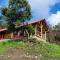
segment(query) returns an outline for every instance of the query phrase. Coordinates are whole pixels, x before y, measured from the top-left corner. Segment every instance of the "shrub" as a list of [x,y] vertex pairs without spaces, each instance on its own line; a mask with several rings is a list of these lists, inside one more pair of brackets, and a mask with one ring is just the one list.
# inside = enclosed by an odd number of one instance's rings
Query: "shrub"
[[55,40],[58,41],[60,41],[60,37],[59,36],[55,36]]

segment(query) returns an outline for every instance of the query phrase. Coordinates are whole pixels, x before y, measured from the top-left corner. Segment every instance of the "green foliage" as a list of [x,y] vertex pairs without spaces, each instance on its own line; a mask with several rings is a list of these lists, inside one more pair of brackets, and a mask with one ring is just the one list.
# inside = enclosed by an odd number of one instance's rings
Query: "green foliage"
[[35,28],[33,26],[27,25],[26,26],[22,26],[19,28],[25,31],[26,30],[31,33],[34,33]]
[[[31,14],[31,10],[30,5],[29,5],[27,0],[9,0],[9,4],[7,8],[3,8],[2,10],[2,14],[8,18],[7,20],[8,22],[8,26],[9,25],[13,25],[15,21],[16,22],[18,20],[22,21],[20,22],[22,23],[26,21],[24,20],[30,20],[31,16],[32,18]],[[12,22],[12,24],[9,23],[10,22]]]
[[2,14],[6,16],[7,15],[6,11],[7,13],[7,8],[3,8],[2,10]]
[[60,36],[55,35],[57,36],[54,37],[56,41],[60,41]]
[[[40,42],[40,43],[31,44],[30,47],[28,47],[26,49],[29,55],[30,54],[30,55],[36,55],[36,56],[40,56],[39,58],[44,60],[48,60],[48,59],[51,60],[51,59],[54,60],[54,59],[60,58],[60,46],[54,44],[47,44],[47,43]],[[31,46],[32,45],[32,46]],[[40,55],[41,55],[41,56]]]
[[53,26],[53,30],[55,30],[59,31],[60,29],[60,23],[56,24],[58,25]]
[[5,28],[7,26],[6,22],[7,24],[6,17],[1,16],[0,23],[0,28]]
[[5,42],[0,42],[0,54],[2,54],[6,52],[9,48],[25,48],[26,44],[24,42],[20,41],[20,42],[14,40],[10,40]]
[[8,25],[8,32],[14,32],[15,30],[15,25],[11,23]]
[[26,29],[29,31],[34,32],[35,28],[32,26],[26,26]]
[[31,10],[30,6],[27,1],[28,0],[9,0],[9,4],[8,8],[5,8],[2,10],[2,14],[9,18],[11,20],[17,21],[15,20],[19,19],[21,21],[30,19],[31,17]]
[[[23,42],[22,40],[20,41],[19,42],[14,40],[9,40],[11,41],[4,42],[0,42],[0,54],[5,53],[6,53],[6,52],[9,48],[16,49],[16,48],[19,49],[23,48],[25,50],[23,52],[30,54],[28,55],[38,56],[39,60],[41,59],[42,60],[52,60],[50,59],[55,60],[59,60],[60,58],[60,46],[58,45],[46,43],[41,42],[37,43],[38,42],[33,43],[29,42]],[[31,40],[32,42],[32,39]],[[34,40],[34,39],[33,38],[33,40]],[[10,51],[11,51],[11,50],[10,49]]]

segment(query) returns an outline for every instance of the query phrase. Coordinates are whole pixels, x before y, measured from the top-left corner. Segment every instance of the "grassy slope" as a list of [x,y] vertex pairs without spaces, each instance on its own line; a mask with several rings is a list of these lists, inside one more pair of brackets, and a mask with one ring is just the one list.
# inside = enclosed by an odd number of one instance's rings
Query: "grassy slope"
[[43,60],[47,60],[51,59],[49,60],[54,59],[59,60],[60,58],[60,46],[58,45],[45,43],[41,42],[34,43],[22,42],[24,41],[17,42],[11,41],[13,42],[7,41],[9,42],[0,42],[0,54],[4,54],[9,48],[20,48],[18,49],[23,48],[27,54],[27,51],[29,55],[36,55],[42,57],[39,59]]

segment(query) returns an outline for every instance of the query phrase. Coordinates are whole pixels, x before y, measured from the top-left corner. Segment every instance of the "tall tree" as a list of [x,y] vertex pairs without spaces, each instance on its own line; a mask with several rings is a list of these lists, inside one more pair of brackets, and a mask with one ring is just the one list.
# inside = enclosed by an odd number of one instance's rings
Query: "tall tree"
[[[15,27],[15,22],[19,20],[21,24],[22,22],[23,24],[26,20],[30,20],[31,16],[32,17],[31,13],[31,9],[29,4],[27,0],[9,0],[9,4],[7,8],[2,9],[2,14],[7,17],[8,24],[8,28],[12,28]],[[11,30],[14,31],[14,29]]]
[[53,29],[56,30],[60,30],[60,23],[56,24],[58,25],[53,26]]

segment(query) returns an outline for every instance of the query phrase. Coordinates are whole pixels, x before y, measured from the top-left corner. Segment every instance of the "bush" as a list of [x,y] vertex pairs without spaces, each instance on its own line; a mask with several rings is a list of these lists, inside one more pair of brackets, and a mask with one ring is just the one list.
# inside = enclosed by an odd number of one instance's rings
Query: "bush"
[[55,40],[58,41],[60,41],[60,37],[59,36],[55,36]]
[[6,43],[7,42],[3,42],[2,45],[5,45]]

